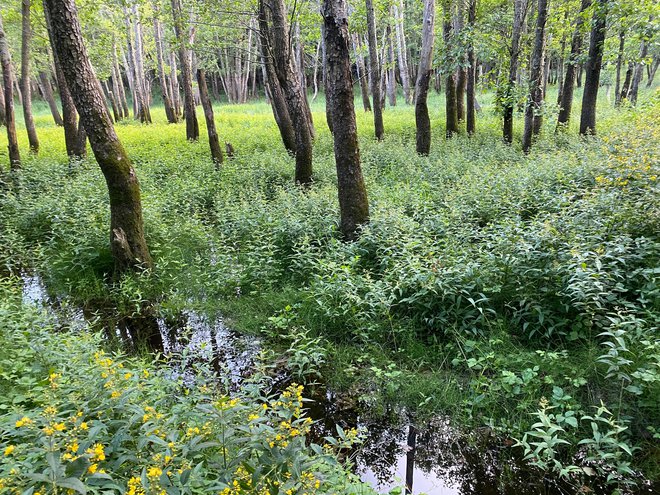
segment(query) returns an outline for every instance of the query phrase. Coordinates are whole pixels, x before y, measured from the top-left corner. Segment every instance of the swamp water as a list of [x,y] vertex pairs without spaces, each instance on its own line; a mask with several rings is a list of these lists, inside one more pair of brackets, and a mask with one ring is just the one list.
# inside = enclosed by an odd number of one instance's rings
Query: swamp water
[[[391,411],[384,417],[371,417],[366,406],[358,400],[347,400],[329,389],[315,388],[306,413],[315,421],[311,433],[312,441],[321,442],[324,436],[336,435],[338,428],[360,428],[365,434],[364,442],[348,455],[361,479],[383,493],[399,487],[403,493],[438,495],[565,495],[582,493],[609,494],[614,490],[597,482],[588,486],[560,481],[553,477],[543,478],[542,474],[524,465],[518,452],[511,447],[512,442],[499,440],[486,428],[466,434],[451,427],[448,419],[439,417],[414,427],[405,411]],[[183,312],[173,321],[156,318],[165,354],[187,355],[187,362],[202,361],[209,363],[230,390],[236,390],[254,369],[262,344],[258,338],[237,333],[226,327],[221,318],[213,319],[191,310]],[[89,326],[104,328],[109,336],[130,340],[130,335],[120,326],[121,318],[102,312],[93,312],[70,306],[50,297],[41,278],[34,274],[23,274],[23,304],[44,307],[66,329],[81,330]],[[174,365],[173,377],[193,378],[189,367]],[[653,494],[655,488],[644,482],[634,494]],[[285,374],[273,380],[281,386],[289,381]]]

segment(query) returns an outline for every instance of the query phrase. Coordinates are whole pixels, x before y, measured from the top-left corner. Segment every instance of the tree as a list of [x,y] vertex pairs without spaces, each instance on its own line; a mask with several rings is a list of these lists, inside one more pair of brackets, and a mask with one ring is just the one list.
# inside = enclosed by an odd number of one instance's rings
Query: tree
[[616,69],[615,92],[615,106],[619,108],[621,101],[621,71],[623,60],[625,44],[625,31],[622,29],[619,33],[619,47],[617,56]]
[[[4,84],[1,80],[0,83],[0,126],[4,126],[6,122],[6,110],[5,105],[4,88]],[[0,67],[0,73],[2,69],[0,65]]]
[[648,48],[649,44],[646,39],[642,39],[641,43],[640,54],[640,60],[636,63],[635,68],[633,75],[630,92],[628,97],[632,106],[636,105],[637,101],[638,93],[640,84],[643,78],[645,60],[648,54]]
[[582,103],[580,127],[579,131],[581,135],[592,134],[596,134],[596,108],[605,39],[607,26],[606,22],[610,0],[597,0],[595,7],[593,16],[589,50],[589,56],[586,65],[586,73]]
[[348,31],[348,18],[346,0],[323,0],[321,9],[324,22],[324,37],[326,48],[327,83],[326,92],[330,94],[330,101],[333,107],[334,150],[338,181],[338,193],[340,208],[340,228],[345,240],[352,240],[357,237],[359,227],[369,221],[369,210],[367,194],[361,170],[359,148],[355,116],[350,57],[350,39]]
[[12,66],[11,57],[1,14],[0,15],[0,65],[2,69],[4,92],[4,97],[5,123],[7,135],[10,166],[11,171],[18,171],[21,167],[21,160],[16,131],[16,127],[14,107]]
[[583,38],[582,27],[584,23],[584,18],[586,10],[590,7],[592,0],[581,0],[581,7],[576,20],[575,29],[572,38],[569,59],[561,92],[562,96],[560,103],[560,109],[558,117],[557,131],[567,127],[571,117],[574,90],[577,75],[581,69],[577,62],[582,50],[582,42]]
[[30,47],[32,35],[31,18],[30,12],[31,6],[30,0],[21,0],[22,12],[22,31],[21,54],[21,90],[23,98],[22,105],[25,124],[28,136],[30,151],[37,154],[39,148],[39,142],[32,113],[32,102],[30,72]]
[[217,170],[223,161],[223,154],[219,142],[217,131],[215,126],[214,115],[211,101],[209,97],[208,92],[206,77],[204,69],[197,69],[197,77],[201,103],[203,108],[206,122],[209,141],[209,145],[212,158]]
[[184,95],[184,117],[186,121],[186,138],[190,141],[197,141],[199,138],[199,126],[196,114],[195,103],[193,92],[191,52],[186,45],[186,40],[180,0],[171,0],[173,18],[179,53],[179,61],[181,68],[181,77],[183,85]]
[[422,34],[422,44],[418,71],[415,90],[416,146],[417,154],[428,155],[430,151],[431,135],[431,130],[427,99],[430,80],[434,41],[435,0],[425,0],[424,7]]
[[365,0],[367,19],[368,42],[369,54],[369,61],[371,77],[371,86],[373,101],[373,109],[375,136],[379,141],[383,139],[384,131],[382,112],[380,78],[380,66],[378,56],[378,52],[376,35],[375,12],[374,14],[373,0]]
[[40,71],[38,75],[38,82],[41,93],[48,104],[54,121],[57,126],[63,126],[63,121],[56,103],[53,93],[50,76],[45,71]]
[[475,102],[476,98],[475,90],[476,78],[476,61],[474,49],[474,42],[473,38],[476,18],[476,8],[477,0],[468,0],[468,22],[470,37],[467,56],[468,56],[468,62],[466,88],[467,102],[466,123],[468,135],[474,135],[476,128]]
[[[447,55],[446,68],[447,73],[446,78],[445,90],[446,102],[446,137],[450,138],[459,132],[458,105],[457,100],[457,80],[454,60],[451,55]],[[445,50],[448,54],[452,51],[448,48],[452,45],[453,30],[451,12],[452,8],[452,0],[445,0],[444,7],[443,37],[445,45]]]
[[265,58],[269,59],[266,63],[271,91],[279,85],[283,94],[288,112],[294,127],[296,144],[295,151],[296,164],[295,175],[295,183],[308,187],[312,183],[313,135],[313,126],[305,92],[300,82],[299,72],[295,67],[291,44],[290,30],[283,0],[259,0],[259,15],[260,31]]
[[529,84],[530,88],[528,103],[525,112],[525,121],[522,144],[523,151],[528,153],[531,148],[535,124],[535,119],[541,111],[543,96],[544,62],[545,40],[545,29],[548,16],[548,0],[538,0],[538,9],[534,47],[532,58]]
[[156,56],[157,60],[158,74],[166,117],[169,123],[178,123],[178,117],[176,114],[166,76],[165,71],[164,53],[163,44],[162,25],[159,18],[160,12],[159,4],[156,0],[152,2],[154,12],[153,25],[155,48],[156,46]]
[[88,57],[82,34],[74,0],[44,0],[44,7],[49,19],[51,42],[60,64],[65,81],[75,105],[79,112],[81,121],[87,132],[93,152],[105,178],[109,193],[111,217],[110,234],[110,245],[117,273],[148,268],[153,265],[144,235],[139,183],[133,166],[116,134],[106,107],[101,89]]
[[521,47],[520,47],[522,32],[526,17],[529,4],[529,0],[514,0],[514,6],[513,25],[511,39],[509,70],[508,76],[501,99],[502,99],[503,117],[503,137],[505,142],[509,144],[513,141],[513,121],[514,99],[515,88],[517,79]]
[[410,104],[412,99],[410,84],[410,78],[408,64],[407,47],[404,26],[404,5],[403,0],[394,1],[393,8],[395,23],[395,28],[397,55],[399,66],[399,70],[403,89],[404,97],[406,104]]

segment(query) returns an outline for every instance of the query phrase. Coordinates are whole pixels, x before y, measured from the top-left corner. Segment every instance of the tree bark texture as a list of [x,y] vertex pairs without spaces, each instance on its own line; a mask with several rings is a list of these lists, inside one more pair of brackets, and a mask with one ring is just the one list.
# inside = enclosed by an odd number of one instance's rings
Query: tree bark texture
[[367,223],[369,219],[369,210],[367,194],[361,169],[357,129],[355,117],[354,100],[350,58],[350,39],[348,31],[348,18],[346,0],[323,0],[322,13],[325,28],[324,33],[326,47],[327,83],[326,91],[331,94],[330,100],[333,106],[334,149],[338,181],[338,193],[340,208],[340,229],[345,239],[350,241],[357,237],[359,227]]
[[576,79],[580,70],[578,63],[578,58],[582,50],[583,35],[582,30],[585,12],[590,6],[593,0],[582,0],[579,14],[578,14],[571,43],[571,50],[562,89],[562,96],[558,118],[558,123],[557,130],[563,127],[567,127],[570,120]]
[[586,69],[581,114],[580,127],[579,131],[581,135],[592,134],[596,134],[596,108],[602,62],[606,32],[606,22],[609,6],[609,0],[597,0],[594,11],[590,41],[588,62],[586,62]]
[[203,69],[197,69],[197,78],[200,95],[200,99],[204,112],[207,128],[210,150],[212,159],[217,169],[219,168],[223,161],[223,155],[218,136],[215,124],[212,103],[209,97],[205,72]]
[[181,5],[180,0],[171,0],[172,10],[174,21],[175,32],[178,44],[179,60],[181,68],[181,76],[184,94],[184,117],[186,121],[186,136],[189,141],[197,141],[199,138],[199,126],[196,114],[195,103],[193,91],[192,72],[190,52],[186,45],[186,37],[184,33],[184,24],[182,16]]
[[30,151],[34,153],[38,153],[39,147],[39,142],[34,122],[32,111],[32,95],[30,75],[30,47],[32,35],[31,20],[31,5],[30,0],[22,0],[22,30],[21,53],[21,89],[23,97],[22,105],[25,125],[28,137]]
[[96,159],[105,178],[109,194],[111,218],[110,233],[110,243],[117,273],[151,267],[152,261],[144,235],[139,183],[133,166],[115,132],[105,105],[101,89],[88,57],[83,38],[74,0],[44,0],[44,7],[49,16],[51,41],[72,98],[80,114],[80,119],[87,133]]
[[544,64],[545,38],[546,38],[545,31],[548,15],[548,0],[538,0],[538,9],[535,33],[535,38],[530,71],[529,92],[528,103],[525,110],[524,133],[523,131],[522,147],[524,152],[528,152],[531,148],[535,124],[535,119],[542,109],[543,99]]
[[[450,138],[459,132],[458,110],[457,99],[457,89],[456,72],[450,69],[446,76],[445,92],[446,106],[446,137]],[[445,0],[444,7],[443,35],[445,47],[450,47],[452,44],[453,30],[452,26],[451,9],[452,4],[451,0]],[[450,65],[453,65],[453,60],[449,56],[448,58]]]
[[435,0],[425,0],[424,7],[422,33],[422,44],[418,71],[415,90],[415,110],[416,132],[416,150],[418,154],[424,155],[428,155],[430,151],[431,135],[431,130],[427,99],[430,80],[434,41]]
[[12,66],[11,57],[6,37],[4,30],[2,17],[0,14],[0,64],[2,71],[4,90],[4,95],[5,123],[8,143],[8,147],[10,166],[10,170],[17,171],[21,169],[21,160],[17,137],[14,107],[13,87]]
[[373,0],[365,0],[366,5],[368,40],[371,88],[373,100],[373,110],[375,134],[377,140],[382,140],[384,133],[381,98],[380,77],[380,67],[378,55],[374,7],[373,6]]
[[277,80],[282,90],[293,125],[296,139],[296,159],[295,182],[306,187],[312,183],[312,149],[313,137],[311,119],[311,114],[306,98],[306,93],[300,83],[299,72],[295,66],[291,43],[290,29],[283,0],[259,0],[260,28],[265,58],[272,58],[272,65]]

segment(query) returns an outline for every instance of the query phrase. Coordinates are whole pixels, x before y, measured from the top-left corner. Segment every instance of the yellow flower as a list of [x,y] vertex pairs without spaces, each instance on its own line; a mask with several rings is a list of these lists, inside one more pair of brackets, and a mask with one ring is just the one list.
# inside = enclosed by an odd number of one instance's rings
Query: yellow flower
[[14,445],[10,445],[4,449],[4,456],[8,456],[11,455],[14,451],[15,450],[15,446]]
[[53,435],[54,431],[54,429],[50,427],[45,427],[43,430],[46,436],[50,436]]
[[143,369],[143,376],[144,378],[148,378],[149,376],[149,371],[145,369],[144,371]]
[[26,416],[24,416],[24,417],[16,421],[15,426],[15,427],[20,428],[20,427],[33,424],[33,420],[32,420]]
[[154,467],[150,467],[147,471],[147,477],[151,479],[159,478],[162,474],[162,469],[156,466],[152,466]]
[[92,460],[102,461],[106,459],[106,457],[104,451],[104,446],[100,443],[96,443],[93,448],[87,449],[86,453],[91,455],[92,456]]
[[57,423],[53,425],[53,428],[57,431],[63,431],[67,428],[66,427],[64,423]]
[[124,379],[128,380],[129,379],[132,377],[132,373],[128,372],[124,374]]
[[111,398],[115,399],[120,397],[123,394],[119,391],[114,390],[111,394]]
[[98,469],[98,464],[96,463],[92,463],[88,468],[88,472],[92,474],[96,473]]
[[88,425],[87,422],[82,422],[79,427],[83,430],[87,430],[88,429]]

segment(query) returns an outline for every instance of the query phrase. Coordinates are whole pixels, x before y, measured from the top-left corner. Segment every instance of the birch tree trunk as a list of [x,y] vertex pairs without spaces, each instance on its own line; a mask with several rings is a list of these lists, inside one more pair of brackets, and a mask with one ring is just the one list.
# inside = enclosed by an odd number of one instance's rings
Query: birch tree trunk
[[432,60],[434,41],[435,0],[425,0],[424,7],[422,34],[422,44],[418,71],[415,90],[416,146],[417,153],[421,155],[428,155],[430,151],[431,135],[431,130],[427,99],[430,81]]
[[164,54],[162,36],[162,27],[159,19],[160,9],[158,2],[152,2],[154,14],[153,24],[154,38],[157,60],[158,74],[166,117],[169,123],[177,123],[178,119],[172,102],[172,98],[170,94],[170,90],[165,73]]
[[7,136],[9,157],[10,170],[15,172],[21,170],[21,160],[17,137],[14,107],[12,67],[11,57],[3,25],[3,20],[0,13],[0,64],[2,71],[4,90],[4,97],[5,123]]
[[39,149],[39,142],[34,122],[32,111],[32,102],[30,74],[30,46],[32,35],[30,8],[31,4],[30,0],[22,0],[22,31],[21,54],[21,85],[23,97],[23,110],[24,120],[28,137],[30,151],[36,154]]
[[387,46],[387,89],[389,105],[392,106],[396,106],[396,93],[397,89],[396,78],[396,64],[394,56],[394,48],[391,28],[388,24],[386,28]]
[[405,102],[406,104],[410,104],[412,99],[409,70],[408,66],[407,51],[404,24],[404,5],[403,0],[399,0],[398,4],[395,2],[393,6],[394,12],[397,55]]
[[324,36],[326,47],[327,84],[326,91],[330,96],[330,101],[333,106],[334,150],[338,182],[338,195],[340,207],[340,229],[345,239],[351,241],[357,238],[359,228],[370,220],[367,193],[361,169],[358,136],[355,116],[353,86],[351,72],[347,6],[345,0],[322,0],[322,15],[324,19]]
[[541,112],[543,99],[544,60],[545,42],[545,30],[548,14],[548,0],[538,0],[538,9],[534,48],[532,56],[530,78],[530,89],[528,102],[525,112],[525,122],[522,143],[523,151],[527,153],[531,148],[536,116]]
[[367,22],[369,57],[371,81],[371,86],[373,101],[373,110],[375,134],[378,141],[382,140],[384,133],[381,98],[380,83],[380,69],[378,55],[375,20],[375,16],[373,4],[373,0],[365,0],[366,4]]

